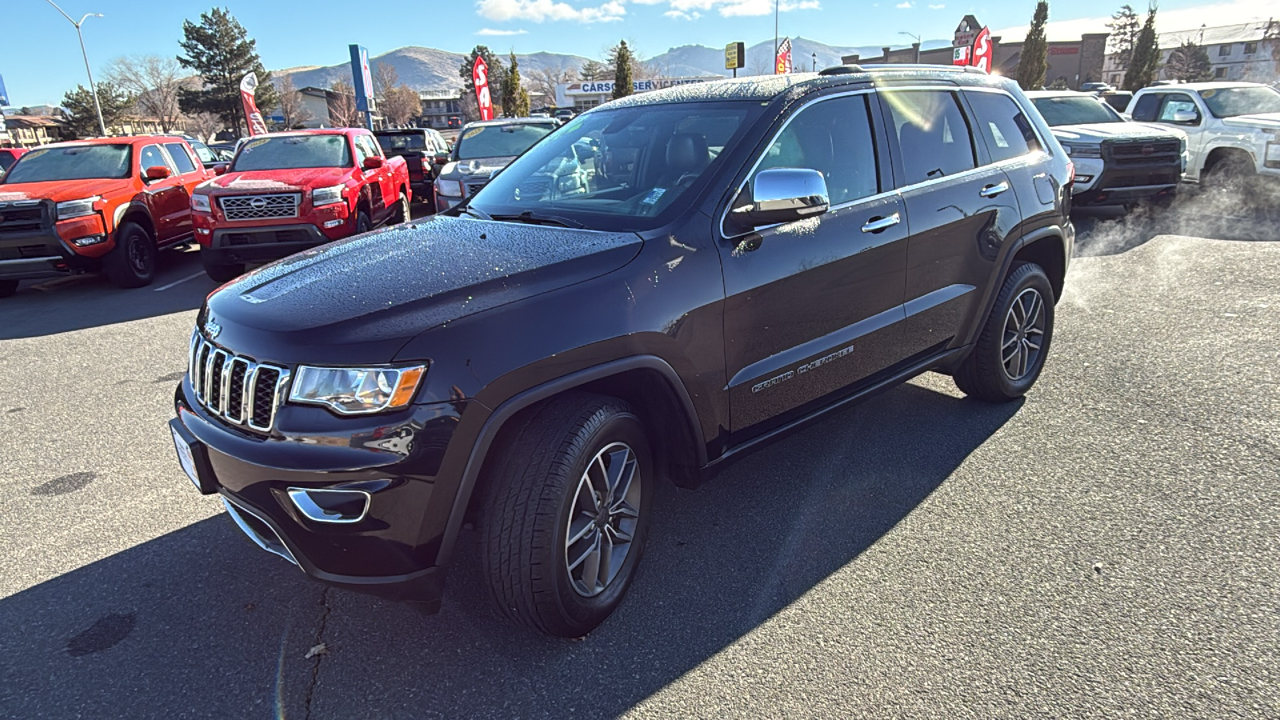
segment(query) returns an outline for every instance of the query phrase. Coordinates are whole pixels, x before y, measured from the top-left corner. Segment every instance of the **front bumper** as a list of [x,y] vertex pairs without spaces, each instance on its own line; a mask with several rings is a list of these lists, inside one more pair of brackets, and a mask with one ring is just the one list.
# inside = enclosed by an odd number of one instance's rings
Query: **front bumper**
[[[282,258],[300,251],[312,248],[339,238],[332,238],[315,225],[308,223],[251,227],[226,227],[212,230],[209,241],[201,250],[221,263],[230,264],[265,262]],[[344,230],[347,223],[343,223]]]
[[[1181,149],[1169,140],[1159,141],[1107,141],[1101,144],[1102,158],[1081,162],[1077,169],[1077,178],[1082,173],[1081,166],[1097,169],[1091,182],[1077,186],[1072,202],[1078,206],[1118,205],[1172,196],[1182,179],[1185,168]],[[1171,148],[1158,150],[1154,148],[1173,144]],[[1143,154],[1144,147],[1152,152]]]
[[[176,417],[170,421],[171,432],[191,449],[190,460],[195,466],[197,488],[204,494],[219,494],[236,524],[256,545],[297,565],[306,575],[328,584],[394,600],[415,602],[428,612],[438,608],[444,585],[440,554],[458,482],[440,470],[467,401],[417,405],[389,415],[338,418],[321,408],[282,405],[272,434],[257,434],[234,428],[214,418],[194,398],[186,378],[175,394]],[[371,500],[358,522],[330,523],[311,520],[289,496],[289,489],[327,490],[355,487],[368,489]]]
[[[112,239],[103,226],[101,218],[97,214],[60,222],[53,222],[53,203],[46,201],[21,203],[0,203],[0,280],[40,279],[63,276],[78,271],[94,269],[98,258],[113,247]],[[94,243],[83,248],[73,248],[69,242],[83,237],[92,237]]]

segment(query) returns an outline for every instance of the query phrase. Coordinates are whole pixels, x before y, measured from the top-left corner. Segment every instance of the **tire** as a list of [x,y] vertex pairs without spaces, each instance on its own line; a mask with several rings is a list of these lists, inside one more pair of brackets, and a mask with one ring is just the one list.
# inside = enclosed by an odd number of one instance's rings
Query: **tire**
[[410,201],[405,193],[402,190],[399,195],[398,207],[392,217],[390,224],[400,224],[408,222],[411,218],[411,214]]
[[[1054,296],[1051,283],[1041,267],[1033,263],[1023,263],[1015,266],[1002,285],[993,308],[982,329],[974,348],[953,375],[956,385],[968,396],[991,402],[1007,402],[1024,396],[1038,379],[1051,345],[1054,322]],[[1030,332],[1018,330],[1023,313],[1031,313]],[[1034,338],[1039,338],[1039,347],[1032,349],[1036,342]]]
[[[498,449],[485,472],[486,499],[480,540],[481,569],[492,601],[499,612],[512,621],[550,635],[569,638],[585,636],[617,609],[635,576],[646,539],[650,505],[656,483],[647,436],[638,417],[625,402],[606,397],[575,393],[546,401],[521,418],[518,431]],[[601,469],[631,469],[635,473],[620,475],[613,488],[626,487],[625,493],[603,506],[620,509],[615,513],[592,509],[600,503],[585,492],[582,484],[589,481],[602,489],[609,484]],[[611,542],[612,552],[602,553],[605,541]],[[631,541],[612,545],[629,534]],[[611,556],[610,566],[600,561]]]
[[221,283],[229,282],[243,274],[245,270],[244,264],[218,262],[209,250],[201,249],[200,254],[200,259],[206,273],[212,280]]
[[1242,197],[1250,190],[1255,173],[1252,161],[1246,156],[1237,152],[1232,152],[1214,163],[1207,171],[1205,186],[1211,191],[1234,196]]
[[6,298],[14,295],[19,285],[19,280],[0,280],[0,298]]
[[128,289],[146,286],[154,279],[158,249],[152,236],[140,225],[130,222],[125,222],[118,229],[116,235],[116,246],[103,259],[103,270],[111,282],[119,287]]
[[365,210],[361,209],[357,213],[356,219],[355,236],[369,232],[373,227],[368,214]]

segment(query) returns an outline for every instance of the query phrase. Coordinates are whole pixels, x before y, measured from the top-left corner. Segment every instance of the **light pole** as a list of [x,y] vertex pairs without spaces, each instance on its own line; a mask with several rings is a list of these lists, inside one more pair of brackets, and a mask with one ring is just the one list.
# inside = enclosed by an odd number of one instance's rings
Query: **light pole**
[[780,49],[778,42],[779,37],[778,26],[779,0],[775,0],[775,42],[774,46],[775,56],[773,60],[774,66],[774,74],[778,74],[777,63],[777,55]]
[[899,31],[899,34],[905,35],[914,39],[915,41],[915,58],[914,60],[915,64],[920,64],[920,52],[921,36],[903,31]]
[[74,20],[51,0],[46,1],[52,6],[70,22],[76,29],[82,52],[93,98],[101,135],[106,137],[107,133],[100,104],[93,79],[81,30],[83,23],[90,17],[104,17],[98,13],[89,13],[83,16],[78,23]]
[[812,54],[812,71],[816,73],[816,62],[817,64],[816,52],[815,52],[813,53]]

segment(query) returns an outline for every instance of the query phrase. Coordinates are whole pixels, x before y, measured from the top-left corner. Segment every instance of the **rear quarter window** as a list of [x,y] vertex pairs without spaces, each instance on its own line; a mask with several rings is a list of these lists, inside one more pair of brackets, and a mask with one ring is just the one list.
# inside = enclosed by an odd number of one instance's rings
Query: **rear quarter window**
[[965,93],[974,112],[978,134],[983,137],[993,162],[998,162],[1023,156],[1042,149],[1040,142],[1026,116],[1018,104],[1009,96],[999,93],[969,91]]

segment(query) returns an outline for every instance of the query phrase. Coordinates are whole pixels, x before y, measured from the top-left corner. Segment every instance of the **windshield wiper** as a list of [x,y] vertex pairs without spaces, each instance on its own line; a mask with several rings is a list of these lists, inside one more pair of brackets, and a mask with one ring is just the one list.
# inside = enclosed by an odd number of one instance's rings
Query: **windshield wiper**
[[467,205],[465,205],[459,208],[460,212],[465,213],[478,219],[489,221],[493,220],[494,218],[484,212]]
[[586,225],[578,221],[566,217],[554,215],[536,214],[532,211],[525,211],[517,215],[493,215],[492,220],[515,222],[536,225],[551,225],[582,230]]

